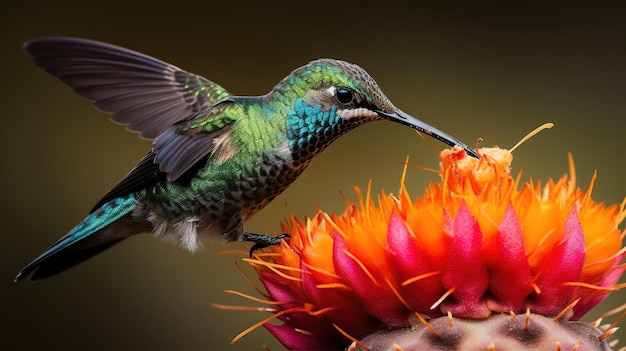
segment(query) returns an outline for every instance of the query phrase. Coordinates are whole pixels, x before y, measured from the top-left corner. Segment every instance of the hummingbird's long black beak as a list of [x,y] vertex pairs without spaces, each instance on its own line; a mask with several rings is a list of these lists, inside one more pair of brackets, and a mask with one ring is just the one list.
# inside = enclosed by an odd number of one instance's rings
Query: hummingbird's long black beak
[[472,149],[463,143],[449,135],[413,117],[398,109],[393,112],[389,113],[378,110],[374,111],[383,118],[411,127],[416,130],[441,141],[451,146],[460,146],[465,150],[467,154],[478,159],[479,155]]

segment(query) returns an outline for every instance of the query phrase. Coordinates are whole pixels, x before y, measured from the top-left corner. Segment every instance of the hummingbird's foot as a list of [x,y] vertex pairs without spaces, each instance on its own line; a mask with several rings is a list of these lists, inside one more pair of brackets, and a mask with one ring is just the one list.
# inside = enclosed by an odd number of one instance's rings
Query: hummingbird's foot
[[274,237],[272,237],[267,235],[244,232],[242,241],[254,242],[254,244],[251,248],[249,254],[251,258],[254,251],[270,246],[279,244],[281,239],[289,239],[292,235],[284,233]]

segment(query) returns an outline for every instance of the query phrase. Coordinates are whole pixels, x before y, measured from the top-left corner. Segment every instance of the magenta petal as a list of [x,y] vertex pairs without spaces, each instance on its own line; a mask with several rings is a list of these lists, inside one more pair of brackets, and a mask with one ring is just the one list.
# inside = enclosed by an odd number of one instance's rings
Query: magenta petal
[[328,338],[305,334],[300,332],[288,323],[281,324],[283,325],[264,324],[264,327],[289,350],[337,350],[337,340],[333,338]]
[[495,239],[498,261],[488,268],[490,268],[490,277],[489,290],[494,299],[489,304],[490,309],[497,312],[523,312],[526,307],[526,300],[533,290],[532,283],[532,275],[528,263],[522,233],[521,225],[515,212],[511,204],[509,204],[506,209],[504,216],[500,224],[499,231]]
[[350,335],[357,338],[361,338],[371,333],[377,329],[378,324],[375,319],[368,315],[364,307],[352,292],[346,289],[336,288],[317,288],[319,282],[315,281],[314,277],[306,266],[301,265],[302,273],[302,288],[309,301],[316,305],[319,310],[327,308],[333,308],[323,314],[323,317],[328,320],[328,325],[335,324]]
[[[385,281],[373,282],[361,266],[351,257],[346,252],[350,252],[344,239],[339,233],[335,231],[333,245],[333,261],[336,273],[343,278],[345,283],[356,293],[363,305],[371,315],[380,320],[389,327],[402,327],[408,325],[408,316],[409,312],[402,304],[390,289]],[[383,276],[378,278],[382,280]]]
[[[260,271],[259,276],[272,300],[276,301],[280,303],[280,309],[284,311],[294,309],[276,318],[283,321],[293,329],[305,330],[322,338],[335,337],[337,332],[330,322],[322,316],[312,315],[302,307],[307,305],[303,300],[303,296],[293,294],[292,285],[294,282],[276,275],[270,272]],[[310,306],[314,309],[317,307]]]
[[294,290],[290,286],[288,282],[283,278],[277,275],[272,272],[264,271],[259,271],[259,278],[264,286],[272,301],[275,301],[287,304],[293,304],[301,299],[294,295]]
[[448,264],[442,276],[442,281],[446,289],[454,289],[452,296],[452,301],[447,300],[439,307],[444,313],[449,311],[456,317],[486,318],[491,314],[483,299],[489,283],[489,278],[486,268],[486,264],[482,254],[482,233],[476,220],[470,212],[466,204],[462,202],[458,212],[452,224],[450,224],[449,216],[446,224],[449,235],[448,251],[449,255]]
[[563,283],[577,281],[583,266],[585,258],[585,247],[583,231],[578,216],[578,210],[575,205],[566,221],[564,228],[562,241],[554,249],[551,255],[545,264],[544,269],[539,276],[536,283],[542,293],[537,295],[531,305],[532,312],[547,315],[557,314],[565,307],[573,287],[563,285]]
[[417,242],[406,226],[405,222],[394,212],[392,212],[389,223],[387,235],[388,259],[396,277],[399,292],[411,309],[412,310],[428,316],[433,317],[441,315],[439,311],[430,310],[430,308],[435,301],[445,293],[439,275],[429,276],[425,278],[415,281],[403,286],[402,283],[409,279],[423,275],[434,271],[419,247]]
[[[574,308],[574,314],[571,319],[574,320],[578,320],[590,310],[597,305],[608,296],[610,292],[608,291],[595,295],[591,295],[587,290],[581,297],[580,301]],[[626,254],[626,253],[623,253],[617,257],[614,262],[615,262],[611,272],[607,275],[599,285],[606,288],[614,286],[618,281],[626,269],[626,266],[615,268],[622,260]]]
[[[293,282],[285,279],[271,272],[261,271],[259,276],[272,300],[280,303],[281,310],[286,310],[292,308],[302,308],[305,302],[303,296],[296,295],[291,285]],[[279,320],[289,320],[292,325],[300,327],[306,326],[307,330],[311,329],[324,330],[332,328],[326,320],[316,317],[302,311],[294,311],[280,317]],[[297,291],[301,291],[298,286]]]

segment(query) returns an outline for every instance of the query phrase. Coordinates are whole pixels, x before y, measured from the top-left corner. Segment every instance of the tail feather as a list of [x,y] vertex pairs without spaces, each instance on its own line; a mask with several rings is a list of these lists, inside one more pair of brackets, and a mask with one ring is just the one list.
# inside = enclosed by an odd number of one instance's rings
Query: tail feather
[[119,242],[131,235],[142,231],[135,227],[124,228],[129,225],[119,220],[126,216],[128,219],[136,204],[136,197],[132,194],[125,197],[116,198],[105,204],[92,213],[38,257],[30,263],[17,274],[15,281],[20,281],[32,273],[31,280],[42,279],[61,272],[97,254]]

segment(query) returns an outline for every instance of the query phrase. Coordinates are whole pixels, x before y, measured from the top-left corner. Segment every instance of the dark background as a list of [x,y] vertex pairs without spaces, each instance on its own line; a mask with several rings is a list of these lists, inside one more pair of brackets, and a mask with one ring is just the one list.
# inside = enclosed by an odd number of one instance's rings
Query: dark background
[[[218,257],[218,252],[244,246],[211,244],[201,253],[193,255],[147,235],[135,237],[75,269],[43,282],[12,284],[15,273],[84,217],[93,204],[134,166],[151,145],[113,123],[57,81],[35,67],[20,47],[25,40],[38,36],[67,35],[103,40],[143,52],[214,80],[235,94],[263,94],[293,69],[317,57],[335,57],[358,63],[369,71],[395,105],[472,145],[481,137],[483,146],[499,145],[510,148],[527,133],[547,120],[555,123],[554,129],[540,133],[514,152],[514,170],[525,167],[525,176],[543,180],[560,177],[568,171],[567,152],[574,153],[578,182],[585,190],[595,169],[599,174],[593,195],[597,202],[620,203],[626,194],[623,138],[626,125],[626,40],[624,7],[615,2],[410,2],[183,2],[148,1],[139,3],[114,1],[47,4],[29,1],[4,1],[0,7],[0,29],[2,73],[0,148],[2,155],[3,243],[0,247],[1,349],[92,350],[196,350],[262,350],[261,345],[282,349],[262,327],[231,347],[228,343],[236,334],[265,317],[263,313],[219,311],[209,307],[210,302],[246,304],[245,300],[224,295],[223,288],[253,293],[234,265],[239,256]],[[437,154],[410,130],[393,123],[378,122],[349,133],[321,155],[292,187],[246,225],[249,231],[277,234],[288,207],[297,216],[314,215],[318,203],[326,211],[342,211],[341,191],[354,200],[352,185],[364,187],[371,178],[375,194],[383,189],[396,193],[403,159],[429,167],[437,167]],[[412,168],[408,187],[417,196],[434,175]],[[616,293],[603,311],[623,303],[625,293]],[[586,319],[599,315],[600,310],[593,310]]]

